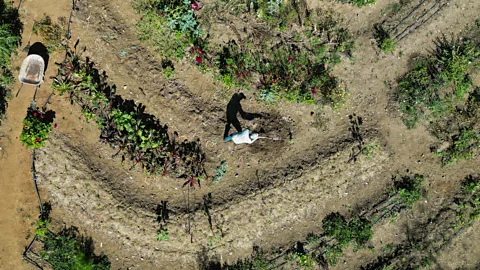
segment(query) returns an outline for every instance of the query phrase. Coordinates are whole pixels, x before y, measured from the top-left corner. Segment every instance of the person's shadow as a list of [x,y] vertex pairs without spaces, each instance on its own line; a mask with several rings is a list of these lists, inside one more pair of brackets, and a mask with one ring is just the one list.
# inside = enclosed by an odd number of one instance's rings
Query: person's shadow
[[242,128],[240,123],[237,117],[237,114],[240,113],[241,117],[246,120],[253,120],[254,118],[258,118],[262,116],[261,114],[253,113],[248,113],[243,110],[240,103],[242,99],[246,99],[246,96],[242,93],[235,93],[232,97],[227,106],[227,110],[226,114],[227,118],[227,123],[225,127],[224,138],[228,136],[232,124],[238,132],[242,132]]
[[40,42],[36,42],[30,46],[28,50],[28,55],[35,54],[40,56],[43,58],[45,65],[44,70],[44,74],[46,71],[48,66],[49,58],[49,54],[47,48]]

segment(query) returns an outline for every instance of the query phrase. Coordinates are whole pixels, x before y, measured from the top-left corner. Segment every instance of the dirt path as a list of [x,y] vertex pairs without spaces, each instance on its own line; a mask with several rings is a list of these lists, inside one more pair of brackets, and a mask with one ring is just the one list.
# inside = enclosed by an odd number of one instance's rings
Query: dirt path
[[[38,215],[38,202],[35,194],[30,171],[31,167],[31,151],[23,146],[18,138],[21,132],[23,119],[32,99],[34,86],[25,85],[18,97],[14,97],[9,101],[5,119],[0,127],[0,197],[3,201],[0,205],[0,269],[30,269],[29,265],[22,261],[21,255],[25,247],[31,239],[35,221]],[[22,35],[22,45],[18,50],[18,56],[14,57],[12,67],[19,67],[27,53],[22,50],[28,43],[33,44],[40,39],[30,33],[35,19],[39,20],[45,13],[55,19],[59,16],[67,16],[69,12],[70,1],[53,1],[44,0],[36,1],[28,0],[23,1],[19,11],[24,27],[24,31]],[[43,103],[50,90],[48,77],[56,73],[56,68],[54,64],[56,59],[54,54],[50,59],[45,82],[38,91],[37,100]],[[14,92],[20,87],[18,82],[13,86]],[[13,4],[18,7],[18,0]],[[13,74],[18,77],[18,70]]]

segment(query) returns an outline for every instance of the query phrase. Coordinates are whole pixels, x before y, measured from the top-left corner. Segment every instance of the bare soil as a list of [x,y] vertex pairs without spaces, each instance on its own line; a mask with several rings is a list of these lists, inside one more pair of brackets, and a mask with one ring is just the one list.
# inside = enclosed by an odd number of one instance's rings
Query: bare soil
[[[438,213],[451,202],[465,176],[479,173],[479,158],[444,166],[429,149],[436,141],[422,124],[409,131],[402,123],[389,85],[408,70],[412,58],[432,48],[432,40],[444,33],[459,34],[477,18],[480,1],[460,0],[449,4],[425,24],[399,43],[395,53],[381,54],[373,39],[373,25],[387,19],[382,15],[394,1],[380,1],[373,6],[359,8],[330,1],[306,1],[309,8],[331,8],[343,17],[356,42],[355,60],[346,59],[333,70],[348,90],[347,102],[339,111],[321,110],[313,105],[284,103],[275,106],[259,103],[248,90],[242,104],[244,111],[262,113],[264,117],[242,122],[242,127],[260,131],[263,136],[280,137],[282,141],[260,140],[251,145],[236,145],[223,142],[226,104],[237,89],[225,89],[209,75],[186,62],[175,63],[176,78],[167,82],[161,72],[161,58],[148,46],[137,40],[135,24],[140,18],[131,7],[131,1],[80,1],[72,23],[72,42],[80,40],[79,47],[87,47],[85,52],[117,87],[117,94],[144,104],[147,112],[156,116],[182,139],[194,140],[199,138],[207,157],[207,172],[211,175],[222,160],[228,162],[228,172],[218,184],[206,182],[194,190],[182,188],[183,180],[165,176],[148,176],[111,157],[116,151],[98,141],[99,131],[94,123],[86,123],[78,106],[70,104],[68,96],[53,96],[49,108],[56,112],[58,125],[37,155],[37,168],[43,199],[53,203],[53,219],[68,226],[76,226],[95,241],[96,252],[108,254],[114,269],[199,269],[210,261],[229,263],[250,256],[254,244],[267,251],[290,248],[295,242],[305,240],[307,233],[321,233],[323,217],[334,210],[349,215],[349,209],[364,210],[385,197],[392,183],[391,176],[406,169],[425,176],[426,198],[416,204],[412,210],[402,212],[395,222],[381,222],[375,225],[370,246],[376,250],[347,251],[335,269],[358,269],[376,261],[387,245],[404,243],[412,228]],[[7,119],[0,127],[0,194],[3,198],[0,227],[0,269],[29,269],[20,257],[37,214],[37,204],[30,175],[31,155],[17,139],[33,91],[26,85],[18,97],[8,102]],[[479,268],[480,223],[476,222],[437,254],[434,269]],[[41,40],[30,32],[33,22],[46,14],[54,19],[69,15],[71,0],[48,1],[23,1],[20,10],[25,27],[22,44]],[[360,156],[357,162],[349,162],[352,150],[357,144],[350,134],[348,116],[354,113],[362,117],[364,122],[360,129],[365,142],[378,142],[380,149],[373,157]],[[158,242],[155,237],[159,226],[155,209],[164,201],[168,201],[170,240]],[[51,55],[45,82],[36,97],[42,105],[50,92],[51,77],[56,74],[55,62],[63,61],[62,52]],[[205,212],[204,198],[210,194],[210,223]],[[20,48],[13,65],[19,66],[26,55]],[[392,25],[407,8],[388,20]]]

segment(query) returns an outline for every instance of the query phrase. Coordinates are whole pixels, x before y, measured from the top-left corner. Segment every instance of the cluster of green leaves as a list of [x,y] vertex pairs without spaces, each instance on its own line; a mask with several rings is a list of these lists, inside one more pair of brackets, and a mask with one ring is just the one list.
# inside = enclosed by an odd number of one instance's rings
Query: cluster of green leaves
[[157,233],[157,241],[164,241],[169,239],[170,238],[168,229],[166,228],[167,227],[161,226]]
[[441,152],[435,153],[442,158],[442,165],[450,164],[459,160],[466,159],[470,159],[474,157],[478,151],[480,146],[480,135],[473,129],[466,128],[461,130],[460,134],[456,135],[452,137],[452,143],[450,147]]
[[361,7],[374,4],[376,3],[376,0],[338,0],[341,2],[345,3],[349,3],[358,7]]
[[323,223],[324,234],[335,239],[336,243],[327,245],[325,251],[326,256],[325,257],[330,264],[335,265],[338,257],[342,255],[342,249],[351,244],[355,244],[356,247],[363,247],[371,238],[373,233],[372,228],[373,223],[364,218],[356,217],[347,222],[344,216],[337,212],[332,212],[324,218]]
[[394,192],[399,194],[402,201],[401,202],[406,208],[411,208],[415,202],[422,198],[422,189],[424,182],[424,176],[417,174],[406,174],[404,175],[398,175],[394,177]]
[[457,205],[456,214],[457,223],[453,226],[466,226],[470,225],[477,220],[480,216],[480,177],[474,177],[470,175],[465,180],[462,185],[462,192],[454,198]]
[[23,26],[19,18],[18,9],[11,6],[11,4],[1,0],[0,5],[0,121],[6,109],[7,100],[12,90],[8,87],[14,83],[14,78],[12,72],[8,67],[10,63],[10,56],[16,52],[16,49],[20,43],[21,39],[21,34]]
[[220,183],[220,182],[223,177],[227,172],[228,167],[228,163],[226,161],[222,161],[219,165],[215,170],[215,175],[212,181],[215,183]]
[[73,230],[68,230],[68,229],[56,234],[48,231],[43,235],[37,234],[41,239],[43,243],[43,249],[39,254],[42,259],[46,261],[56,270],[106,270],[110,269],[110,262],[106,256],[95,256],[93,253],[88,241],[81,241]]
[[72,100],[82,106],[82,112],[87,120],[94,120],[101,130],[100,140],[117,149],[122,155],[122,160],[128,158],[133,163],[132,169],[139,163],[148,174],[171,173],[177,177],[188,178],[190,182],[195,183],[204,178],[205,174],[204,166],[205,158],[198,142],[177,142],[174,136],[170,139],[167,126],[161,124],[155,116],[145,113],[145,107],[136,103],[132,100],[124,100],[119,96],[115,94],[115,86],[106,82],[106,74],[101,74],[87,58],[80,57],[75,51],[70,51],[65,62],[61,64],[60,73],[54,80],[53,87],[61,93],[69,92]]
[[384,29],[381,25],[375,25],[374,30],[374,36],[378,47],[385,53],[391,52],[395,49],[396,45],[396,43],[388,32],[388,31]]
[[48,16],[44,16],[40,21],[35,21],[32,30],[33,33],[42,37],[46,44],[47,50],[51,53],[58,49],[62,46],[63,37],[65,33],[66,18],[62,17],[58,18],[58,23],[53,23],[51,18]]
[[466,93],[473,89],[471,80],[468,74],[478,61],[480,54],[480,48],[474,45],[470,39],[454,39],[448,40],[445,36],[435,41],[435,48],[431,54],[416,61],[411,71],[410,71],[398,81],[398,100],[401,110],[404,115],[402,118],[405,124],[409,128],[413,128],[419,119],[419,113],[427,109],[434,116],[444,115],[453,111],[453,103],[459,99],[463,99]]
[[20,140],[23,144],[25,146],[29,148],[39,148],[43,147],[48,136],[53,127],[54,112],[50,111],[46,112],[42,112],[34,110],[29,109],[26,116],[22,122],[23,126],[22,132],[20,136]]

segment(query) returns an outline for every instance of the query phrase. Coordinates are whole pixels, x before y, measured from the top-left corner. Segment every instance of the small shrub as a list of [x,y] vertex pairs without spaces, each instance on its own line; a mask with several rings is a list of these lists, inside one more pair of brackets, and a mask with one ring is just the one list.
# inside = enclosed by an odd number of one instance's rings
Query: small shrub
[[226,161],[222,161],[219,166],[215,169],[215,175],[213,181],[215,183],[220,183],[220,182],[222,178],[227,172],[228,167],[228,163]]
[[411,175],[401,175],[394,178],[394,182],[395,190],[400,196],[402,200],[402,204],[406,206],[407,208],[411,208],[415,202],[422,198],[422,189],[424,181],[423,175],[415,174]]
[[465,128],[457,135],[452,137],[453,142],[451,146],[445,150],[435,154],[442,158],[442,165],[447,165],[462,159],[470,159],[477,155],[478,149],[480,147],[480,143],[479,141],[480,137],[477,132],[471,129]]
[[226,264],[222,266],[222,269],[229,270],[266,270],[270,269],[272,265],[269,261],[265,256],[265,255],[258,247],[254,247],[253,253],[250,258],[245,259],[241,259],[231,265]]
[[338,263],[338,258],[344,255],[341,247],[337,245],[329,245],[328,243],[324,249],[324,257],[326,261],[329,265],[334,266]]
[[366,242],[370,240],[373,233],[371,229],[372,223],[366,219],[357,217],[354,218],[348,222],[346,220],[342,215],[337,212],[333,212],[326,216],[323,221],[323,225],[324,233],[328,236],[332,237],[338,242],[341,247],[345,246],[355,241],[359,246],[363,246]]
[[157,236],[157,241],[164,241],[169,239],[170,238],[168,229],[162,226],[158,231]]
[[28,110],[26,118],[22,121],[23,127],[22,132],[20,136],[20,140],[23,144],[25,146],[29,148],[39,148],[43,147],[48,136],[53,127],[54,112],[50,111],[45,113],[38,111]]
[[365,144],[365,145],[362,151],[362,154],[366,156],[370,159],[376,155],[380,150],[380,148],[379,144],[375,141]]
[[167,67],[162,69],[162,73],[165,78],[165,79],[169,80],[174,78],[175,76],[175,72],[173,68],[171,67]]
[[50,235],[43,239],[43,249],[40,253],[40,257],[51,265],[53,269],[58,270],[70,269],[75,270],[91,269],[98,270],[105,270],[110,269],[110,262],[106,256],[95,256],[86,244],[80,239],[77,236],[72,230],[66,230],[56,235]]
[[374,36],[378,47],[385,53],[392,52],[395,48],[396,44],[392,37],[391,36],[383,27],[379,25],[375,25],[374,30]]

